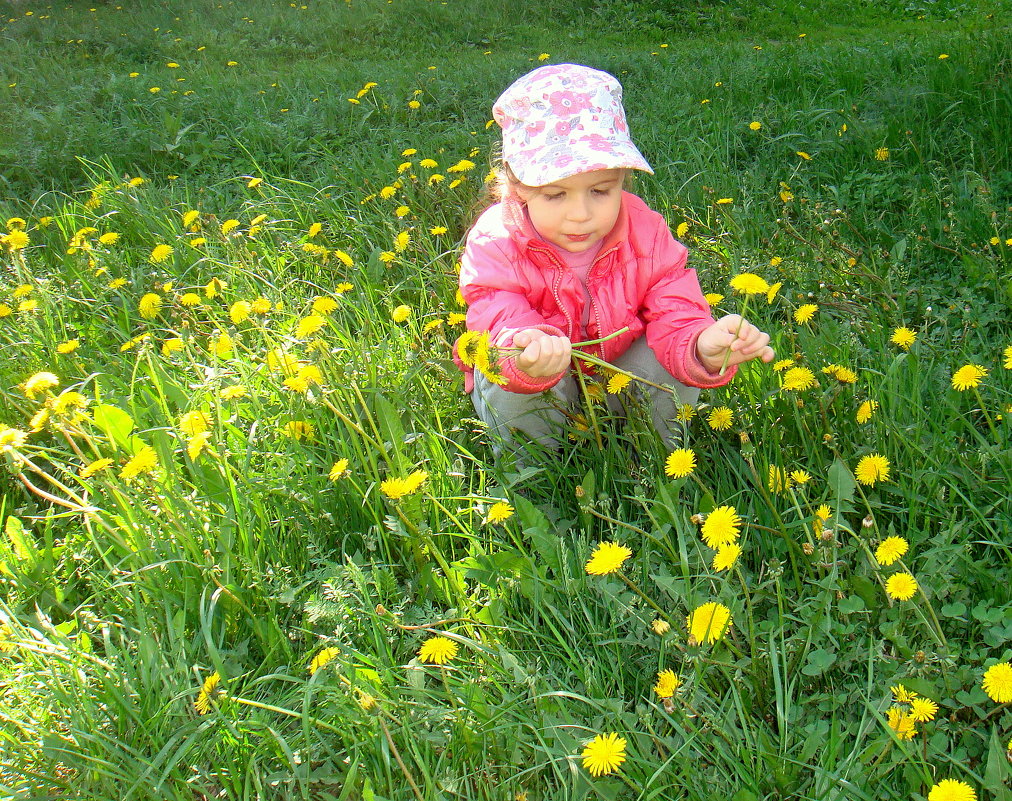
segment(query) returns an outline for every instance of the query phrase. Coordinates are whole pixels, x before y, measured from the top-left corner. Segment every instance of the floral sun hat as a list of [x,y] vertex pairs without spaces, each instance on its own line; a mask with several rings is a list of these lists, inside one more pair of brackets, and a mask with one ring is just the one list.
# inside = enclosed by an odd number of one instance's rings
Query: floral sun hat
[[541,67],[516,80],[493,104],[493,115],[503,131],[502,158],[520,182],[529,186],[541,186],[578,174],[598,169],[628,168],[653,173],[652,169],[631,140],[622,101],[622,86],[612,75],[580,65],[562,64]]

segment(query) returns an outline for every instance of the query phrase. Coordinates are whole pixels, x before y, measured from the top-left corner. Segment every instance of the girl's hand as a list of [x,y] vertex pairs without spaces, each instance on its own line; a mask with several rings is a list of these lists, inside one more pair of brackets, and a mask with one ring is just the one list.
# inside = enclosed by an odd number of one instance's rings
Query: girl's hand
[[697,353],[701,362],[709,372],[716,373],[721,370],[727,351],[731,351],[726,366],[733,366],[758,357],[763,361],[768,363],[774,359],[775,353],[768,345],[770,336],[738,315],[732,314],[723,317],[701,332],[697,340]]
[[525,329],[514,335],[512,344],[523,349],[515,358],[516,367],[534,378],[548,377],[556,375],[567,369],[571,362],[571,343],[568,337],[552,336],[538,329]]

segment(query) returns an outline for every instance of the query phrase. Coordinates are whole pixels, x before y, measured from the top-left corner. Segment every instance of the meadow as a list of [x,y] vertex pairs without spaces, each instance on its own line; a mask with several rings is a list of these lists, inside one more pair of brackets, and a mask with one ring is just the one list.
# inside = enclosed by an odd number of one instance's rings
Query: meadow
[[[34,3],[0,4],[0,546],[0,797],[22,799],[582,800],[1012,799],[1012,549],[1012,333],[1012,40],[1007,2],[758,4],[556,0],[521,6],[489,0],[129,4]],[[490,103],[511,81],[538,64],[570,61],[612,71],[623,83],[633,137],[656,171],[634,186],[683,240],[716,315],[743,310],[773,335],[776,363],[746,365],[732,383],[682,411],[689,437],[674,453],[663,447],[632,384],[591,379],[559,453],[496,463],[451,356],[467,314],[456,290],[460,242],[485,200],[497,148]],[[608,413],[609,383],[627,408],[622,420]]]

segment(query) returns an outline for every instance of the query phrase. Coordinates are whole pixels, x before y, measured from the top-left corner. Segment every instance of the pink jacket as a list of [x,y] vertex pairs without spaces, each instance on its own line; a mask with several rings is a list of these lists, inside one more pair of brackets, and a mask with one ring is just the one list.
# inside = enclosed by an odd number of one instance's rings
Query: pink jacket
[[[722,377],[707,371],[696,355],[696,341],[700,332],[714,322],[694,271],[686,267],[687,249],[673,238],[664,218],[637,196],[624,191],[621,212],[588,273],[587,285],[592,307],[586,332],[580,327],[585,299],[579,281],[546,243],[539,238],[522,203],[509,198],[486,209],[469,232],[461,261],[460,290],[468,305],[467,329],[490,332],[493,345],[507,347],[516,333],[531,327],[576,341],[601,338],[627,325],[629,332],[586,350],[610,362],[626,351],[643,333],[662,366],[684,385],[713,388],[728,383],[736,372],[732,367]],[[531,395],[551,388],[567,373],[535,379],[515,367],[513,357],[499,361],[509,391]],[[465,392],[473,389],[473,371],[456,361],[465,372]]]

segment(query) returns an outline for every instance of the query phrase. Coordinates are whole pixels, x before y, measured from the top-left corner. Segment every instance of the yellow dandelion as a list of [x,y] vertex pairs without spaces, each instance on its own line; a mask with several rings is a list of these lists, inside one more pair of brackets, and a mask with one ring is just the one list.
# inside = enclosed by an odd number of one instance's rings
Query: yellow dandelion
[[818,383],[814,373],[809,369],[805,367],[792,367],[785,372],[782,379],[782,389],[785,391],[805,391],[813,387]]
[[770,288],[768,283],[764,279],[757,275],[752,273],[743,273],[733,277],[730,281],[730,286],[738,293],[747,295],[758,294],[764,294],[768,292]]
[[[951,779],[944,779],[933,785],[928,794],[927,801],[976,801],[977,797],[975,790],[967,783]],[[944,54],[939,59],[949,57]]]
[[485,518],[485,522],[496,524],[504,522],[513,516],[515,510],[508,502],[502,501],[498,501],[490,507]]
[[295,333],[295,338],[303,339],[317,333],[326,325],[327,321],[325,317],[313,314],[300,320],[296,328]]
[[792,485],[792,479],[787,470],[775,465],[770,465],[768,469],[768,487],[769,491],[775,494],[780,494],[790,489]]
[[424,642],[419,649],[418,658],[424,662],[442,665],[456,658],[459,648],[458,643],[444,636],[433,636]]
[[961,391],[978,387],[982,379],[988,375],[988,370],[980,365],[972,364],[968,364],[959,368],[952,376],[951,384],[954,390]]
[[874,555],[876,560],[879,565],[886,566],[891,565],[907,553],[909,546],[907,540],[899,536],[890,536],[881,542],[877,548]]
[[597,545],[589,560],[585,563],[585,572],[590,575],[606,575],[615,573],[621,569],[625,561],[632,556],[632,550],[625,546],[612,542],[602,542]]
[[328,647],[323,649],[314,656],[307,668],[308,672],[313,676],[319,670],[324,667],[340,655],[340,649],[336,647]]
[[982,689],[992,700],[998,703],[1007,703],[1012,702],[1012,665],[1008,662],[1004,662],[993,665],[986,670],[982,680]]
[[742,519],[737,513],[735,507],[727,505],[717,507],[706,515],[701,530],[701,535],[706,545],[715,550],[723,546],[736,542],[739,538]]
[[312,423],[305,421],[290,421],[282,428],[282,433],[294,440],[299,441],[305,440],[308,441],[312,440],[315,432],[315,428]]
[[711,429],[718,431],[726,430],[730,428],[733,422],[733,413],[730,408],[722,406],[712,409],[707,417],[707,423]]
[[202,452],[207,449],[211,435],[211,431],[202,431],[195,434],[188,439],[187,446],[187,453],[191,461],[196,461]]
[[905,351],[909,350],[916,340],[917,334],[909,328],[903,327],[898,327],[893,332],[890,341]]
[[938,705],[930,699],[924,698],[917,698],[910,701],[910,710],[909,715],[914,721],[923,723],[928,722],[934,719],[938,710]]
[[734,566],[742,551],[741,547],[736,543],[728,543],[719,547],[714,555],[712,563],[712,569],[716,572],[720,572],[728,570]]
[[396,323],[402,323],[408,320],[412,314],[412,310],[410,306],[403,304],[396,307],[391,313],[391,319]]
[[396,500],[415,492],[424,484],[428,477],[428,473],[423,470],[416,470],[404,478],[391,478],[386,480],[381,483],[380,488],[381,492],[388,498],[392,500]]
[[886,581],[885,590],[887,595],[894,600],[908,600],[913,597],[919,587],[915,578],[909,573],[902,572],[894,574]]
[[71,354],[77,350],[80,344],[79,339],[71,339],[58,344],[56,348],[56,353],[63,355]]
[[152,473],[158,466],[157,454],[151,446],[143,446],[124,466],[120,472],[120,476],[123,480],[128,481],[139,475]]
[[212,707],[212,700],[215,695],[222,694],[218,689],[220,681],[220,675],[216,670],[205,680],[194,703],[194,706],[199,715],[204,715],[209,713]]
[[887,722],[890,728],[900,740],[910,740],[917,734],[914,719],[902,709],[894,706],[887,711]]
[[26,443],[29,433],[19,429],[9,428],[0,428],[0,454],[21,447]]
[[700,606],[687,617],[687,626],[690,636],[698,643],[710,643],[718,641],[724,637],[732,625],[732,616],[730,610],[720,603],[710,602]]
[[232,304],[229,310],[229,316],[234,325],[238,325],[247,319],[252,312],[252,305],[249,301],[240,300]]
[[631,383],[632,379],[629,375],[621,373],[614,373],[607,382],[607,393],[615,395],[619,394]]
[[141,299],[138,306],[139,312],[142,318],[149,320],[153,319],[158,316],[160,310],[163,302],[161,296],[155,293],[146,293]]
[[861,483],[868,486],[873,486],[879,481],[889,480],[890,464],[886,458],[876,453],[872,453],[861,458],[855,470],[855,477]]
[[818,309],[818,305],[814,304],[804,304],[796,309],[793,316],[795,321],[800,324],[808,323],[814,316]]
[[79,471],[79,476],[83,479],[89,478],[101,471],[109,468],[114,464],[114,460],[110,458],[100,458],[82,467]]
[[612,773],[617,770],[626,759],[625,752],[627,741],[616,733],[598,735],[585,746],[581,754],[583,767],[595,778]]
[[873,400],[865,400],[859,407],[856,414],[856,419],[859,424],[867,423],[875,413],[879,406],[878,402]]
[[690,449],[677,449],[671,452],[665,461],[665,474],[670,477],[675,478],[681,478],[690,475],[694,470],[696,466],[696,458],[694,452]]
[[679,687],[680,683],[679,679],[673,670],[669,669],[657,673],[657,681],[653,689],[655,693],[659,698],[664,699],[671,698]]
[[23,391],[26,397],[30,399],[34,399],[36,394],[45,392],[59,386],[59,379],[53,372],[39,372],[27,379],[22,386]]
[[159,244],[153,248],[149,257],[150,262],[157,264],[164,262],[173,254],[173,248],[166,244]]

